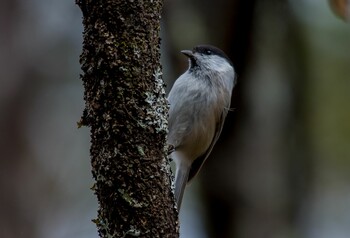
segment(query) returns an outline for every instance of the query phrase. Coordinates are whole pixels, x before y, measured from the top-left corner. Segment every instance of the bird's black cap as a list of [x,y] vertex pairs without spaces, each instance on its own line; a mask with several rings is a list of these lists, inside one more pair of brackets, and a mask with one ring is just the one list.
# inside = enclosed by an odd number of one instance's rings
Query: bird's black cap
[[233,65],[232,62],[228,56],[220,49],[216,47],[211,45],[207,45],[203,44],[204,45],[198,45],[193,48],[192,52],[195,53],[197,52],[202,54],[209,55],[217,55],[221,57],[226,59],[231,65],[231,66]]

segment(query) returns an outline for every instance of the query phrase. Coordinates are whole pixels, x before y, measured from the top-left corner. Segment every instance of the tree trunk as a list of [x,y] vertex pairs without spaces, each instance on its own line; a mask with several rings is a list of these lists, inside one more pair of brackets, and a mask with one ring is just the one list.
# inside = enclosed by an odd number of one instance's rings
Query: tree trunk
[[93,1],[89,0],[76,0],[83,13],[84,36],[83,51],[80,59],[83,72],[82,77],[85,89],[85,109],[79,125],[85,125],[91,127],[91,155],[92,173],[96,182],[92,188],[97,196],[99,204],[98,217],[94,221],[97,226],[100,237],[178,237],[177,213],[171,189],[170,167],[167,158],[166,136],[167,132],[167,113],[168,109],[162,77],[160,62],[160,14],[162,6],[162,0],[147,1],[143,0],[134,1],[116,0]]

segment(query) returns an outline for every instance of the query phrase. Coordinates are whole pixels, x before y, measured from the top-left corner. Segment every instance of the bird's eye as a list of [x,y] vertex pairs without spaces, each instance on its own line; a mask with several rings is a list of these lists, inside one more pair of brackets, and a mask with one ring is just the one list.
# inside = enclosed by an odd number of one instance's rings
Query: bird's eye
[[212,51],[208,50],[206,52],[207,55],[211,55],[212,53]]

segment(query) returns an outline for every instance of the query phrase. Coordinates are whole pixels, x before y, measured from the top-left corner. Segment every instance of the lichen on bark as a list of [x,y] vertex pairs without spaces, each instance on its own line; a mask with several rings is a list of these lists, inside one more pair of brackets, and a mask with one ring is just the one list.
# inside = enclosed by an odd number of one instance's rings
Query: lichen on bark
[[160,57],[160,16],[162,5],[162,0],[77,0],[76,2],[82,10],[84,30],[83,37],[83,51],[80,59],[81,67],[83,72],[81,76],[85,90],[84,94],[85,104],[83,115],[79,124],[89,126],[91,130],[91,158],[92,172],[95,182],[93,189],[99,201],[98,217],[94,219],[101,237],[178,237],[177,214],[171,189],[170,171],[167,156],[166,136],[167,132],[167,115],[168,109],[161,72]]

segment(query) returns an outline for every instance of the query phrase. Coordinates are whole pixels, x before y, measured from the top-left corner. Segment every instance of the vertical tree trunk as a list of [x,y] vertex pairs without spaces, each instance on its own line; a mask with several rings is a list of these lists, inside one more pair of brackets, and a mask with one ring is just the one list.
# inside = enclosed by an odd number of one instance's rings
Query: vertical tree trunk
[[128,0],[101,0],[97,1],[85,0],[76,0],[83,13],[84,37],[83,51],[80,59],[83,72],[82,79],[84,83],[86,107],[79,125],[88,125],[91,129],[91,154],[92,174],[96,181],[93,187],[99,203],[98,217],[95,221],[100,237],[178,237],[177,214],[171,190],[170,168],[167,159],[166,137],[167,129],[167,112],[168,108],[161,74],[159,38],[160,22],[160,14],[162,6],[162,0]]

